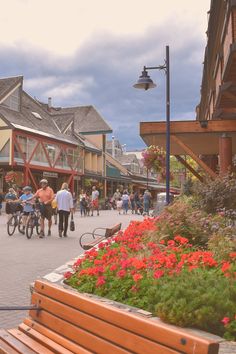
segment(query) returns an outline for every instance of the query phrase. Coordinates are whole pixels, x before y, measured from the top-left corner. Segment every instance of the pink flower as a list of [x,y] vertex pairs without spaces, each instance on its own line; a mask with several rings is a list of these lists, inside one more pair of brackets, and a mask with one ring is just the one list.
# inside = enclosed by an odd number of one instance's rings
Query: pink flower
[[230,322],[230,318],[228,317],[224,317],[221,321],[224,325],[225,326]]
[[122,278],[126,276],[126,271],[125,270],[121,270],[117,272],[117,276],[120,278]]

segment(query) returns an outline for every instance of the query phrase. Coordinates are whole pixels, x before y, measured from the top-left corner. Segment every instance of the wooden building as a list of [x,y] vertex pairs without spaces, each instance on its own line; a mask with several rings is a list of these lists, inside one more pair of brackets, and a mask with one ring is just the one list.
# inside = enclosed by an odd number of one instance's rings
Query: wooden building
[[[190,155],[198,164],[203,172],[214,178],[218,170],[222,175],[232,168],[232,163],[233,155],[236,154],[236,0],[212,0],[208,14],[207,44],[205,50],[200,102],[196,109],[196,121],[172,121],[170,126],[171,140],[171,155],[174,155],[191,170],[190,166],[188,166],[181,155]],[[165,148],[165,142],[166,126],[165,122],[151,122],[146,123],[142,122],[140,125],[140,134],[147,145],[155,144]],[[202,178],[200,171],[191,171],[200,179]]]
[[44,177],[48,179],[53,189],[58,190],[64,181],[69,183],[71,191],[77,192],[83,185],[83,179],[92,177],[97,182],[105,183],[106,171],[105,150],[106,134],[111,132],[111,129],[93,106],[65,108],[58,108],[52,107],[50,98],[46,105],[29,96],[23,89],[23,76],[0,79],[0,189],[5,191],[8,186],[5,182],[8,174],[14,171],[14,176],[17,186],[21,187],[28,184],[37,189],[39,181]]

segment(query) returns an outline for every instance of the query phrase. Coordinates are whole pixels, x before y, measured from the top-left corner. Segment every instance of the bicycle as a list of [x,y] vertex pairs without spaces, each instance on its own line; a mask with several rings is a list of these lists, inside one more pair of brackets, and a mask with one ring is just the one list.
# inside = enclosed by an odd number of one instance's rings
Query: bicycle
[[25,231],[26,235],[27,238],[29,239],[32,238],[34,227],[38,236],[40,233],[40,221],[41,215],[40,211],[36,205],[33,205],[33,209],[34,209],[29,215],[27,219]]
[[19,211],[15,211],[14,213],[13,211],[11,218],[8,220],[7,225],[7,231],[9,236],[12,236],[14,233],[16,229],[16,227],[18,227],[18,231],[23,234],[24,233],[23,222],[23,214]]

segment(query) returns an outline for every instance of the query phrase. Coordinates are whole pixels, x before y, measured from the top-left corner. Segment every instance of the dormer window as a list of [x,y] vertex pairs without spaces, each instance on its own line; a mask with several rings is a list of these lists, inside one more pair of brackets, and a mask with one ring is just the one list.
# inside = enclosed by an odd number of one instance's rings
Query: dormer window
[[42,120],[42,118],[40,114],[36,112],[31,112],[35,118],[36,117],[38,119]]

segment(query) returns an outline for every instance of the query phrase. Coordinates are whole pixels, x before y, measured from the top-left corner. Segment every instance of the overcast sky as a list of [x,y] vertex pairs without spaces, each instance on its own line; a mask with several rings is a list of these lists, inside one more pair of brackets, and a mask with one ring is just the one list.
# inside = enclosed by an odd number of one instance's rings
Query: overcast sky
[[137,80],[143,66],[156,66],[164,64],[166,44],[170,46],[171,78],[171,120],[195,119],[195,107],[199,103],[204,53],[206,43],[207,13],[210,7],[210,0],[82,0],[0,0],[0,55],[1,59],[0,72],[1,77],[24,75],[24,89],[30,94],[45,102],[50,95],[55,106],[94,105],[113,130],[113,135],[130,149],[140,148],[144,146],[139,134],[139,121],[165,120],[165,73],[155,70],[148,72],[157,84],[157,88],[149,91],[135,90],[132,86]]

